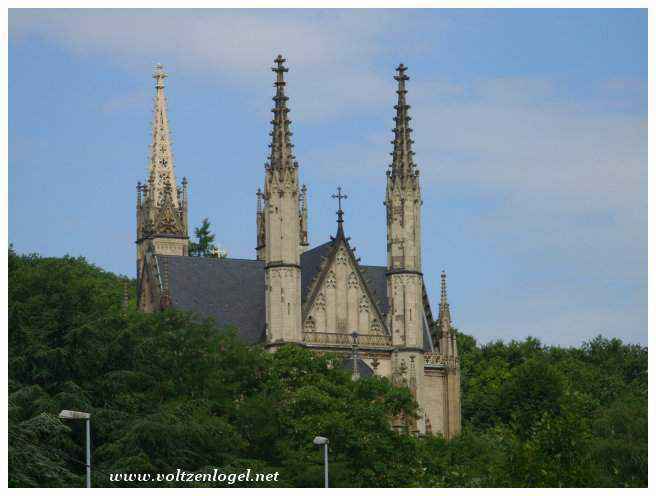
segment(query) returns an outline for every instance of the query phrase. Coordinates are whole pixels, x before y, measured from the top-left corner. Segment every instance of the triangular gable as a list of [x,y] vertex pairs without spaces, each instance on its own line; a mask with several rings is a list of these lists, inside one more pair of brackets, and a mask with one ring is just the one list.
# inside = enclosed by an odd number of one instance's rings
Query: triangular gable
[[303,306],[304,330],[331,333],[351,333],[356,330],[359,334],[389,336],[384,318],[364,278],[357,260],[346,238],[338,232],[338,237],[334,238],[317,275],[309,288],[309,294]]
[[158,302],[162,287],[161,276],[158,265],[157,258],[149,248],[141,260],[141,264],[139,272],[139,279],[137,282],[137,293],[141,308],[145,308],[152,310],[151,306]]

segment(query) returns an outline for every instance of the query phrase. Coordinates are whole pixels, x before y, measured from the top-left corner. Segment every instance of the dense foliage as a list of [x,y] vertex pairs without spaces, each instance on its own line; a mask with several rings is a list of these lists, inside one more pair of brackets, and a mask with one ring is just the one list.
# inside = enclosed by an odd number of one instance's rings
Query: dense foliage
[[[223,472],[279,472],[278,481],[258,485],[321,486],[323,471],[321,452],[311,442],[316,434],[330,438],[331,483],[335,486],[396,487],[400,486],[473,487],[508,486],[647,486],[647,349],[599,337],[579,348],[545,347],[535,340],[478,346],[473,338],[459,334],[463,381],[463,434],[449,443],[436,436],[417,438],[391,430],[389,419],[400,411],[413,412],[415,406],[408,389],[394,387],[384,378],[352,380],[331,355],[320,356],[290,345],[274,354],[239,344],[232,330],[222,330],[178,311],[146,316],[134,310],[134,302],[123,308],[123,280],[80,259],[19,256],[9,250],[9,480],[10,486],[83,486],[84,433],[82,423],[62,421],[56,415],[62,409],[86,410],[92,414],[93,486],[125,485],[110,481],[108,473],[210,472],[214,467]],[[133,487],[168,484],[132,482]],[[190,482],[169,483],[189,488]]]

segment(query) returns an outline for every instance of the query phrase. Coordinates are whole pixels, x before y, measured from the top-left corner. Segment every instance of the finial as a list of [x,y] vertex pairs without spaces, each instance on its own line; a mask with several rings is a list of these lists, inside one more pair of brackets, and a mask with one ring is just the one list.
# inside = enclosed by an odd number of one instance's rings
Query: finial
[[447,302],[447,293],[446,278],[446,274],[444,270],[442,270],[441,275],[441,303],[443,304]]
[[400,64],[396,69],[397,73],[398,71],[398,76],[393,77],[398,81],[405,81],[409,80],[409,78],[405,73],[405,71],[409,68],[402,63],[400,63]]
[[411,79],[404,72],[409,68],[402,63],[395,69],[399,74],[393,77],[398,83],[398,88],[397,92],[400,96],[404,96],[407,91],[405,88],[405,82]]
[[162,63],[158,63],[157,65],[156,63],[154,74],[153,72],[153,77],[156,81],[156,88],[160,89],[165,87],[164,86],[164,79],[169,76],[164,72]]
[[341,206],[341,200],[343,199],[347,199],[348,197],[347,195],[343,195],[341,186],[337,186],[337,194],[332,194],[331,197],[338,200],[338,209],[337,213],[338,217],[338,223],[339,229],[343,228],[341,227],[343,222],[343,213],[344,213]]
[[272,67],[272,71],[276,72],[277,75],[275,85],[280,87],[285,85],[284,76],[284,72],[288,72],[288,68],[284,67],[284,62],[287,62],[280,53],[274,61],[276,63],[276,67]]

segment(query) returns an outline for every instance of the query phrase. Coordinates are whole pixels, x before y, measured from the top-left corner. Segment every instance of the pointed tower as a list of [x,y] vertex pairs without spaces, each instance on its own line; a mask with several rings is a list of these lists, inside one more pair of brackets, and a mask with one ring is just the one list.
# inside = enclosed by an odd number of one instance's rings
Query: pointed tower
[[407,68],[402,64],[397,68],[398,98],[396,110],[392,158],[392,162],[387,173],[387,183],[385,204],[387,213],[387,240],[388,296],[390,304],[389,323],[395,346],[410,348],[423,351],[422,313],[423,309],[422,299],[421,246],[421,234],[420,214],[422,201],[419,183],[419,173],[413,161],[412,142],[408,111],[410,107],[406,102],[405,82],[410,78],[405,74]]
[[[187,215],[188,209],[187,182],[184,178],[180,187],[177,183],[175,175],[166,100],[164,93],[164,82],[167,76],[161,64],[158,64],[153,75],[156,82],[155,90],[152,142],[150,148],[149,176],[145,184],[139,183],[137,187],[137,278],[139,282],[138,299],[139,308],[146,311],[154,310],[156,297],[147,281],[142,280],[153,255],[175,255],[184,256],[188,255],[188,224]],[[156,268],[152,267],[151,274],[155,273]]]
[[300,232],[301,193],[299,186],[298,164],[295,160],[289,125],[287,102],[284,75],[288,70],[284,65],[285,59],[279,54],[274,61],[276,65],[272,69],[276,74],[273,115],[271,137],[271,151],[265,167],[265,177],[263,199],[264,246],[262,250],[265,263],[266,311],[266,323],[267,343],[274,346],[279,343],[302,341],[301,309]]
[[450,308],[447,297],[446,274],[442,270],[441,277],[441,290],[439,312],[437,323],[437,341],[436,345],[441,355],[448,357],[458,357],[455,333],[452,328],[452,323],[451,319]]
[[[423,404],[423,322],[424,318],[422,269],[421,262],[421,228],[420,215],[422,202],[419,181],[419,173],[413,159],[410,119],[408,112],[410,107],[406,102],[406,82],[410,79],[406,74],[407,67],[401,64],[397,68],[397,75],[393,78],[398,82],[395,124],[392,157],[392,162],[388,171],[385,203],[387,216],[387,293],[389,302],[388,325],[391,332],[393,345],[399,352],[399,359],[406,363],[414,363],[412,381],[416,385],[418,403]],[[418,426],[423,429],[425,423],[422,419]]]
[[441,293],[438,319],[436,323],[436,330],[437,346],[442,359],[446,364],[444,389],[445,393],[444,414],[444,423],[442,431],[447,439],[452,437],[461,431],[460,380],[460,366],[455,331],[452,326],[450,308],[447,297],[446,274],[442,270],[441,277]]

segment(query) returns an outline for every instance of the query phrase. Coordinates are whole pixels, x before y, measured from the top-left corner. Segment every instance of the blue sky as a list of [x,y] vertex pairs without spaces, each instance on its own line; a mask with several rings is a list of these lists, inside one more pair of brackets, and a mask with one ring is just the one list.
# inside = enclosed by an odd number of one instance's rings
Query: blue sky
[[577,345],[599,333],[647,344],[647,10],[160,10],[93,10],[10,10],[9,83],[9,238],[19,252],[81,255],[109,271],[135,275],[135,185],[146,176],[155,62],[163,63],[169,75],[167,89],[177,176],[190,178],[190,224],[209,216],[220,243],[235,258],[254,258],[255,237],[255,190],[262,184],[273,92],[271,62],[278,53],[286,55],[293,137],[302,180],[308,185],[310,244],[324,243],[335,230],[335,205],[330,195],[340,183],[350,197],[345,203],[347,231],[364,263],[385,265],[385,171],[390,159],[395,93],[394,69],[400,61],[409,66],[409,93],[417,163],[422,177],[424,274],[432,302],[437,302],[440,269],[446,269],[455,325],[482,341],[536,336],[548,344]]

